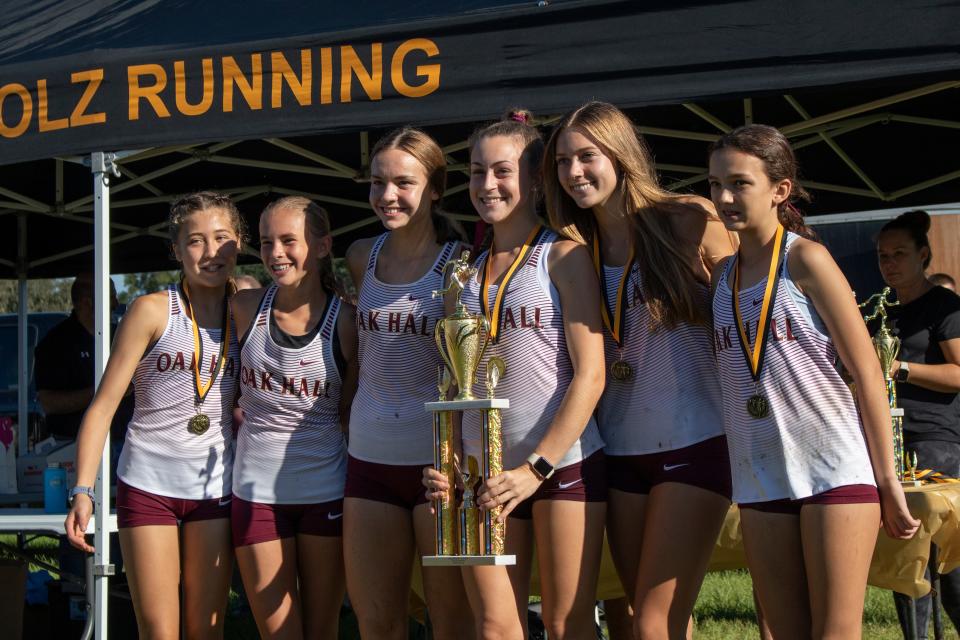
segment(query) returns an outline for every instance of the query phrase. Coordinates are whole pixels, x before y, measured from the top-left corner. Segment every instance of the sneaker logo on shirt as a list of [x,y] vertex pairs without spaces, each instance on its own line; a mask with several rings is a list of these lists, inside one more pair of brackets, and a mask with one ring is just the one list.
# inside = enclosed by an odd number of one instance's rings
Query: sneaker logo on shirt
[[663,464],[663,471],[670,471],[674,470],[678,468],[689,466],[689,463],[682,463],[676,464],[671,465]]
[[302,359],[300,361],[300,366],[307,366],[315,363],[317,361],[306,361]]
[[233,497],[228,497],[226,498],[220,499],[218,503],[218,506],[226,506],[231,504],[232,498]]
[[762,299],[763,298],[759,299],[754,298],[752,301],[753,306],[756,306],[762,303]]
[[567,483],[562,482],[558,482],[558,488],[562,490],[566,489],[582,481],[582,477]]
[[343,516],[342,512],[335,514],[331,512],[328,512],[327,517],[327,519],[332,521],[335,520],[339,519]]

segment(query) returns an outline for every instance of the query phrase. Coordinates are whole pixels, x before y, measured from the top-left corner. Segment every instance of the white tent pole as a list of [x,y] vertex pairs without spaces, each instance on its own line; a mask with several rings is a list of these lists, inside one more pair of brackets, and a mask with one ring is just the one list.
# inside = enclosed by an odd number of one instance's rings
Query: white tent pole
[[19,213],[18,218],[18,245],[17,254],[18,297],[18,455],[24,456],[28,453],[29,414],[28,397],[30,377],[29,367],[30,355],[28,351],[28,308],[29,304],[27,280],[27,219],[25,213]]
[[[113,153],[95,152],[90,155],[94,185],[95,301],[95,385],[99,387],[110,352],[110,336],[109,239],[110,233],[109,188],[110,174],[119,175],[114,161],[116,157]],[[109,576],[113,575],[114,567],[109,562],[110,556],[109,507],[111,443],[108,435],[101,458],[95,489],[96,496],[94,544],[95,548],[94,567],[95,584],[94,595],[95,640],[107,640],[108,589]]]

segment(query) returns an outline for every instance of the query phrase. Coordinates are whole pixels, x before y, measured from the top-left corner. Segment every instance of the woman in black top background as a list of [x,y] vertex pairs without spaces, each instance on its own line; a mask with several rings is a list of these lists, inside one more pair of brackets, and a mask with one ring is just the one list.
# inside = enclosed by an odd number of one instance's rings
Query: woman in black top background
[[[890,373],[897,382],[898,405],[904,409],[904,442],[908,454],[916,452],[918,468],[935,470],[951,477],[960,477],[960,296],[930,281],[925,272],[932,257],[928,236],[930,217],[925,211],[909,211],[887,223],[878,235],[877,246],[879,266],[884,280],[895,292],[900,305],[889,310],[893,333],[902,340],[899,358],[893,362]],[[944,608],[956,627],[960,627],[960,569],[941,577],[941,586]],[[917,620],[920,638],[926,638],[930,609],[930,597],[926,596],[917,603]],[[907,596],[894,594],[902,628],[909,601]]]

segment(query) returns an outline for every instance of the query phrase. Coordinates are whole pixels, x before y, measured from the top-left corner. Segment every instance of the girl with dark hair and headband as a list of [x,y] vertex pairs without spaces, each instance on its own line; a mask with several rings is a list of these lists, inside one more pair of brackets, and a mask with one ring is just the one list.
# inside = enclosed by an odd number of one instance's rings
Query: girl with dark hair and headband
[[72,506],[65,523],[68,538],[75,547],[92,552],[83,535],[93,511],[93,484],[112,416],[132,381],[135,389],[135,408],[118,464],[116,505],[121,550],[141,636],[153,638],[176,638],[181,634],[189,638],[221,638],[233,564],[230,536],[231,478],[234,454],[232,419],[240,354],[228,300],[234,289],[230,279],[244,236],[243,220],[229,196],[203,191],[181,198],[172,205],[168,227],[173,252],[183,271],[180,284],[136,299],[121,322],[100,386],[84,417],[77,442],[77,486],[71,490]]

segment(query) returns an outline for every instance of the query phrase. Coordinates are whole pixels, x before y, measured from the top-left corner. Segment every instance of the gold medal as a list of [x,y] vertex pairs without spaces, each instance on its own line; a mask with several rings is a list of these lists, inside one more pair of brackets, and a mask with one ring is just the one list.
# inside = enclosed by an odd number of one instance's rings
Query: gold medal
[[605,275],[601,259],[601,250],[598,230],[593,239],[593,257],[594,265],[600,284],[601,304],[601,313],[603,322],[618,348],[619,358],[609,366],[612,379],[621,382],[627,381],[633,378],[633,368],[629,363],[623,360],[623,347],[625,339],[624,331],[626,306],[626,285],[634,263],[632,246],[619,283],[613,309],[611,310],[607,295]]
[[621,359],[614,362],[610,367],[610,371],[612,378],[618,381],[629,381],[633,376],[633,369],[629,363]]
[[763,395],[759,393],[755,393],[748,398],[746,405],[748,413],[755,418],[764,418],[768,416],[770,411],[768,399]]
[[187,308],[191,321],[193,333],[195,350],[194,355],[194,385],[196,414],[187,421],[188,430],[195,435],[201,435],[208,431],[210,424],[210,418],[201,412],[204,399],[212,387],[224,364],[230,340],[229,301],[225,292],[223,303],[223,315],[221,329],[221,343],[216,364],[207,383],[203,385],[200,370],[204,363],[203,348],[198,325],[195,319],[186,283],[183,281],[182,285]]
[[210,425],[210,421],[209,417],[202,413],[198,413],[189,419],[187,425],[190,432],[196,435],[201,435],[208,431]]
[[779,224],[774,239],[774,244],[756,332],[754,345],[751,346],[745,323],[740,312],[739,302],[740,284],[740,269],[741,259],[738,251],[732,291],[732,300],[734,320],[737,326],[739,343],[756,386],[755,393],[747,399],[746,408],[750,416],[758,419],[768,417],[771,411],[769,399],[761,392],[760,381],[765,351],[769,340],[769,328],[774,306],[780,275],[779,267],[784,257],[785,251],[784,228]]
[[535,245],[540,234],[543,229],[542,225],[538,224],[531,230],[520,251],[504,275],[494,298],[494,303],[491,310],[489,303],[488,290],[492,280],[491,275],[491,270],[493,251],[492,245],[486,257],[486,263],[482,273],[482,278],[480,284],[480,306],[483,314],[489,322],[489,339],[496,344],[499,338],[499,331],[501,324],[501,316],[503,312],[503,300],[508,288],[508,284],[520,267],[526,260]]

